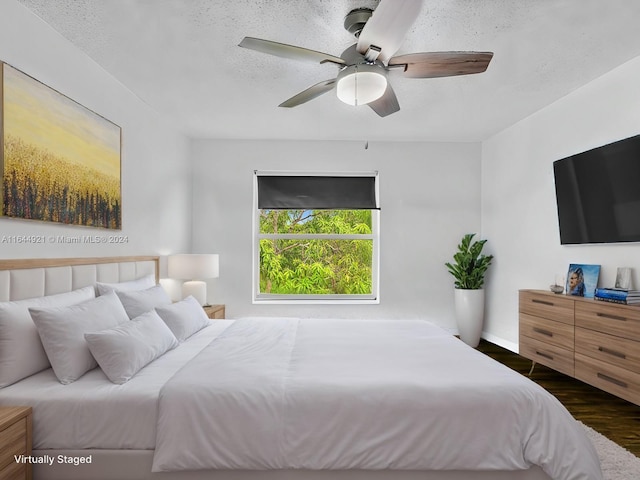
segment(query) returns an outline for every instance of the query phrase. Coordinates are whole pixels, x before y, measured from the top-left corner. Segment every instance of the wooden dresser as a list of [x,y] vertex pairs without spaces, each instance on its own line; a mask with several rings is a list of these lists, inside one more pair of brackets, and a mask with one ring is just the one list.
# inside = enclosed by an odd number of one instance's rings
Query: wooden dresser
[[520,355],[573,377],[634,403],[640,406],[640,307],[616,304],[534,290],[520,290],[519,295],[519,341]]
[[31,464],[27,462],[21,463],[16,462],[14,456],[19,455],[31,456],[32,409],[29,407],[0,407],[0,479],[5,480],[32,480],[32,469]]
[[520,355],[547,366],[570,376],[574,376],[574,302],[570,297],[543,292],[521,290],[519,298],[519,347]]

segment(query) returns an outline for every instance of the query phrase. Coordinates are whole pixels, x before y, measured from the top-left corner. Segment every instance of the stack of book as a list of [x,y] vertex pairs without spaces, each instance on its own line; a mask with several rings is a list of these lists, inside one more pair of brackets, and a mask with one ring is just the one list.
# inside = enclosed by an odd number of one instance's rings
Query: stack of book
[[640,290],[630,290],[615,288],[597,288],[594,297],[597,300],[631,305],[634,304],[640,304]]

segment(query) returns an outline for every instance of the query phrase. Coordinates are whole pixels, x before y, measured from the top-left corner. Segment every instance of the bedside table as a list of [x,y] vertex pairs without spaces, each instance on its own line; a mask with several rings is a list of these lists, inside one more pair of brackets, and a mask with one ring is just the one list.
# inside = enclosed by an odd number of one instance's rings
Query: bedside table
[[206,306],[202,306],[205,312],[210,319],[225,319],[225,305],[210,305]]
[[0,478],[10,480],[32,480],[32,467],[30,463],[17,463],[14,458],[14,455],[31,455],[32,449],[32,411],[31,407],[0,407]]

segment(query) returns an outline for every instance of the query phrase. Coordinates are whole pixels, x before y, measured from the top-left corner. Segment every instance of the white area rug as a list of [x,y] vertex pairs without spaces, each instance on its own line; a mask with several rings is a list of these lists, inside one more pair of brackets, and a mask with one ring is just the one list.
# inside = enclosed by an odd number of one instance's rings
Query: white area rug
[[604,480],[640,480],[640,458],[626,450],[589,427],[581,423],[584,428],[588,436],[594,445],[598,453],[600,459]]

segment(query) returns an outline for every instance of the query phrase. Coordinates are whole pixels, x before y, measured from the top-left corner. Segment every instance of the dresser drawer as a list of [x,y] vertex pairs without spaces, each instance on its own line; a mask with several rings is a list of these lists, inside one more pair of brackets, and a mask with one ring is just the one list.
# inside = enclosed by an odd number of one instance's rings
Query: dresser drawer
[[578,327],[575,328],[575,351],[589,357],[627,369],[640,374],[640,342],[614,336],[604,333]]
[[640,374],[626,370],[617,366],[589,357],[579,353],[575,353],[575,377],[585,382],[629,401],[640,406]]
[[520,321],[520,335],[535,339],[545,343],[552,344],[568,350],[573,350],[574,346],[574,326],[568,324],[530,315],[525,313],[520,313],[519,323]]
[[589,303],[581,302],[576,302],[575,317],[576,325],[582,327],[620,337],[640,341],[640,308],[618,305],[611,303],[594,301]]
[[[0,432],[0,470],[4,469],[10,465],[15,463],[14,455],[27,454],[27,440],[26,436],[27,426],[27,418],[23,418],[9,426]],[[0,476],[0,478],[6,478],[1,476]]]
[[544,365],[570,376],[574,376],[574,351],[566,349],[528,337],[520,335],[519,342],[519,353],[520,355],[533,361]]
[[574,325],[574,303],[573,299],[560,295],[550,293],[548,294],[540,292],[521,290],[519,293],[519,309],[521,313],[525,313],[533,316],[546,318],[570,325]]

